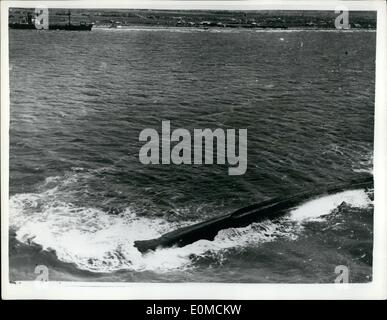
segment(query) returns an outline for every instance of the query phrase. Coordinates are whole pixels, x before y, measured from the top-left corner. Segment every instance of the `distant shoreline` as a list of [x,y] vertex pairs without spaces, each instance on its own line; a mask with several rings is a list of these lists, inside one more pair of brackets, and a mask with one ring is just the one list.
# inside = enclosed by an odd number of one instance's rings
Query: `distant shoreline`
[[[69,23],[69,14],[71,10],[71,23],[75,25],[94,23],[94,28],[133,28],[137,27],[150,28],[176,28],[199,29],[219,29],[284,30],[291,29],[326,30],[335,29],[335,21],[338,15],[333,11],[243,11],[221,11],[169,10],[119,9],[115,10],[79,9],[49,9],[49,23],[57,25]],[[360,12],[352,11],[349,15],[350,30],[376,30],[376,15],[372,12]],[[9,23],[22,23],[27,20],[27,16],[35,14],[33,9],[14,8],[9,10]]]
[[360,31],[365,31],[374,32],[377,30],[374,28],[360,28],[340,29],[332,28],[310,27],[300,27],[278,28],[263,28],[257,27],[253,28],[235,27],[211,27],[205,28],[197,26],[198,27],[176,26],[167,26],[153,25],[155,26],[147,25],[128,25],[122,26],[118,28],[113,28],[108,25],[94,25],[92,29],[109,30],[151,30],[176,29],[198,31],[233,31],[242,31],[240,30],[249,31],[276,31],[280,32],[293,31],[339,31],[343,32]]

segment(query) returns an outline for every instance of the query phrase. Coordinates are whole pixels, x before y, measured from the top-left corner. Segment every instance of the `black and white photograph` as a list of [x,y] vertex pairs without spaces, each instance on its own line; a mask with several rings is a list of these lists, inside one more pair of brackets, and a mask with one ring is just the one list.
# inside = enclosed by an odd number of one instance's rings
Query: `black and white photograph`
[[[222,5],[223,1],[213,1],[214,7],[184,8],[178,0],[175,8],[158,5],[109,6],[67,6],[65,1],[52,7],[46,3],[8,1],[1,14],[7,17],[6,30],[2,21],[1,35],[7,34],[7,60],[2,60],[2,81],[6,69],[9,96],[2,96],[2,123],[8,122],[2,134],[2,170],[7,170],[6,190],[2,189],[2,204],[5,197],[7,206],[2,208],[2,239],[6,238],[7,280],[15,286],[38,281],[71,285],[144,283],[267,284],[374,284],[375,266],[386,258],[375,253],[375,228],[385,217],[376,218],[375,201],[384,191],[376,192],[375,181],[384,178],[375,172],[377,67],[378,11],[373,7],[345,8],[345,0],[330,9],[261,8],[254,0],[249,7]],[[7,150],[7,167],[3,166],[3,150]]]

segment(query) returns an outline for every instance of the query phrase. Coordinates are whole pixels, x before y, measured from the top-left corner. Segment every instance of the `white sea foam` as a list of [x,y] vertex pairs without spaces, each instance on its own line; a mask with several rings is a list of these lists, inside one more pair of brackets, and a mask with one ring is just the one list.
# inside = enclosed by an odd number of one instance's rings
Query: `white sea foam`
[[353,171],[357,173],[366,173],[373,174],[373,155],[369,155],[366,159],[359,162],[360,163],[355,166],[355,164],[352,168]]
[[224,252],[231,248],[253,246],[280,238],[296,239],[302,229],[302,221],[306,219],[313,219],[329,213],[344,201],[350,205],[360,207],[369,206],[371,202],[363,190],[352,190],[322,197],[306,202],[295,209],[279,223],[274,223],[270,221],[255,223],[243,228],[232,228],[220,231],[213,241],[201,240],[181,248],[165,248],[142,254],[134,247],[134,241],[159,237],[164,233],[195,222],[187,220],[184,224],[168,222],[161,218],[139,217],[129,208],[119,215],[109,215],[102,211],[94,208],[79,208],[56,200],[51,191],[39,194],[18,194],[11,197],[10,202],[10,220],[11,226],[17,229],[17,239],[25,243],[35,243],[41,245],[45,250],[53,249],[61,261],[74,263],[81,269],[97,272],[109,272],[120,269],[165,271],[192,267],[191,256],[215,255],[218,260],[222,259]]
[[366,193],[362,188],[357,190],[349,190],[341,192],[331,195],[324,196],[308,201],[302,204],[290,212],[291,218],[295,220],[300,221],[308,219],[315,219],[328,214],[344,202],[349,205],[354,207],[365,208],[372,204],[372,202]]

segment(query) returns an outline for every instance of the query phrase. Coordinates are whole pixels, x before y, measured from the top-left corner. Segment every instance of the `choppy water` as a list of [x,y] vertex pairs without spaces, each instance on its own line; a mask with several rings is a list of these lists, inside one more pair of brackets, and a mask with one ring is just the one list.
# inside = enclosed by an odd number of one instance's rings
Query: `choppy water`
[[[49,266],[51,280],[125,281],[333,282],[335,265],[347,265],[350,269],[350,281],[369,282],[372,276],[373,216],[372,193],[365,190],[350,190],[303,204],[278,221],[254,223],[247,227],[222,230],[213,241],[202,240],[182,248],[161,249],[141,256],[132,241],[156,237],[167,231],[271,198],[360,177],[372,173],[375,54],[375,32],[333,32],[315,31],[279,32],[242,30],[222,31],[200,31],[181,29],[138,29],[134,30],[97,30],[81,32],[10,30],[11,129],[10,134],[10,271],[12,280],[35,279],[33,271],[36,263]],[[173,128],[248,128],[248,169],[244,176],[229,176],[225,165],[182,166],[168,165],[143,166],[138,159],[140,130],[150,127],[160,130],[162,120],[170,120]]]

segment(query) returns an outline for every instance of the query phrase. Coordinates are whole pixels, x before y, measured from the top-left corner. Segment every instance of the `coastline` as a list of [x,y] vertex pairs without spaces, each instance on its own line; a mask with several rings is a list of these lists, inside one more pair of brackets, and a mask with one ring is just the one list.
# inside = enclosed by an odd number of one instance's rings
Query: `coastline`
[[116,28],[109,27],[108,25],[95,25],[92,30],[103,30],[118,31],[122,30],[129,31],[142,31],[147,30],[151,31],[174,30],[178,30],[190,32],[194,31],[197,32],[238,32],[242,31],[253,32],[300,32],[304,31],[327,32],[376,32],[376,28],[355,28],[345,29],[339,30],[335,28],[317,28],[305,27],[281,28],[247,28],[239,27],[241,28],[229,27],[211,27],[207,28],[197,27],[173,26],[161,26],[157,25],[153,26],[147,25],[127,25]]
[[[268,11],[221,11],[153,10],[138,9],[114,10],[91,9],[87,10],[77,9],[66,10],[62,9],[50,9],[49,14],[50,24],[59,25],[68,23],[68,16],[71,10],[71,23],[75,25],[93,23],[95,28],[123,29],[140,27],[145,28],[180,28],[214,30],[228,30],[232,29],[239,30],[243,29],[254,30],[297,30],[301,29],[322,30],[336,29],[335,24],[337,14],[333,11],[282,11],[278,14]],[[376,18],[374,13],[367,12],[351,11],[349,21],[350,30],[376,30]],[[29,8],[10,8],[9,23],[22,23],[34,14],[34,10]]]

